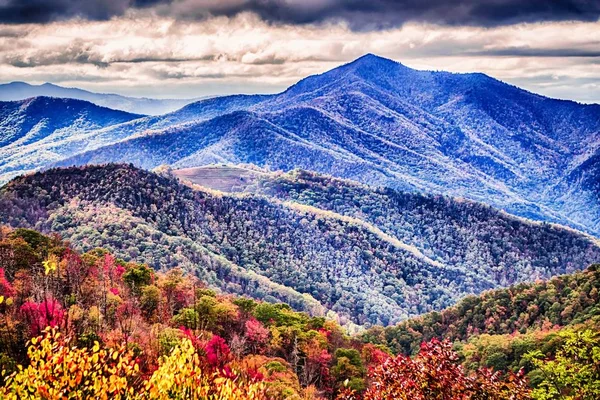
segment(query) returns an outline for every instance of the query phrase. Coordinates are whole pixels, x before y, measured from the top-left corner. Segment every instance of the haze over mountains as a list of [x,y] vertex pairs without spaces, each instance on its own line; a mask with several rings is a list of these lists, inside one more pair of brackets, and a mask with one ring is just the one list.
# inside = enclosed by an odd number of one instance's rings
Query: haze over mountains
[[107,93],[96,93],[76,88],[71,88],[63,87],[50,83],[46,83],[39,85],[33,85],[23,82],[10,82],[12,83],[0,84],[0,101],[18,101],[40,96],[65,98],[88,101],[100,106],[137,114],[158,115],[174,111],[199,99],[157,99],[137,97],[131,97]]

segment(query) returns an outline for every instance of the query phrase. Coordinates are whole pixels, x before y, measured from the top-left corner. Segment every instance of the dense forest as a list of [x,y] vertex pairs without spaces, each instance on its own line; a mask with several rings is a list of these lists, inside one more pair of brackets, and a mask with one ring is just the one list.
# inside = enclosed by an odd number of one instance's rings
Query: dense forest
[[[437,336],[449,336],[440,329],[426,337],[412,357],[394,353],[386,344],[369,343],[377,334],[376,328],[363,335],[350,336],[334,321],[291,310],[291,306],[218,293],[193,275],[178,268],[158,272],[143,264],[125,261],[98,247],[82,254],[56,235],[47,236],[32,230],[1,227],[0,236],[0,398],[14,399],[105,398],[138,399],[337,399],[341,400],[412,399],[590,399],[598,397],[600,339],[597,334],[597,300],[591,305],[584,297],[596,294],[600,275],[595,265],[578,274],[557,277],[548,282],[493,291],[472,300],[471,318],[457,317],[455,327],[487,317],[485,304],[503,303],[506,315],[517,315],[522,302],[501,303],[507,291],[540,305],[554,293],[556,302],[570,299],[559,314],[571,306],[573,312],[555,321],[556,325],[548,329],[544,321],[559,310],[539,311],[527,325],[529,334],[554,334],[553,346],[532,344],[520,358],[520,368],[513,372],[510,367],[477,365],[472,354],[497,349],[498,342],[477,334],[450,337],[456,342],[438,340]],[[429,316],[409,322],[416,329]],[[512,328],[508,325],[493,332],[509,332]],[[439,314],[457,313],[455,307]],[[579,307],[575,298],[583,298]]]
[[449,266],[472,271],[504,286],[517,282],[547,277],[580,269],[580,260],[573,260],[564,249],[568,247],[576,248],[583,255],[589,253],[591,259],[598,260],[596,252],[585,237],[567,233],[563,227],[548,224],[526,221],[480,203],[437,195],[403,192],[384,187],[374,189],[351,181],[320,175],[308,171],[296,170],[289,173],[259,175],[256,183],[247,187],[247,191],[268,195],[279,199],[308,205],[365,221],[403,242],[415,247],[428,257]]
[[498,345],[498,351],[487,354],[481,361],[483,365],[504,368],[510,366],[518,371],[523,354],[541,345],[556,346],[558,338],[557,331],[566,326],[588,326],[597,330],[600,324],[600,265],[592,265],[584,271],[566,275],[556,276],[549,280],[528,284],[523,283],[504,289],[498,289],[486,292],[478,296],[468,296],[456,305],[439,312],[434,312],[410,319],[392,327],[374,327],[361,335],[365,341],[386,346],[394,352],[408,355],[417,353],[422,342],[434,339],[447,339],[453,342],[470,342],[464,350],[466,354],[478,347],[488,347]]
[[83,253],[102,246],[126,261],[143,263],[165,271],[178,266],[225,293],[242,294],[267,301],[281,301],[313,315],[327,316],[350,328],[356,325],[392,325],[413,316],[448,307],[464,296],[493,288],[582,269],[600,258],[600,249],[592,239],[576,232],[547,224],[534,224],[503,214],[483,205],[444,198],[406,194],[384,189],[372,190],[359,185],[301,172],[259,182],[250,193],[228,194],[182,184],[172,177],[140,170],[128,165],[110,165],[50,170],[15,179],[0,190],[0,221],[14,227],[27,227],[60,234]]

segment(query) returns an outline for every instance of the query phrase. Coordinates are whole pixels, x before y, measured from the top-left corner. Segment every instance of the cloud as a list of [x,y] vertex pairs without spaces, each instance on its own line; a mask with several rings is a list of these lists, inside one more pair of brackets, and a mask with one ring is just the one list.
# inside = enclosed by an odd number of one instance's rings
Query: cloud
[[600,102],[600,61],[598,33],[600,22],[553,22],[511,25],[492,28],[443,26],[420,23],[407,23],[401,27],[380,31],[355,31],[343,23],[318,25],[270,24],[254,14],[243,13],[233,17],[212,17],[202,20],[183,20],[154,13],[138,15],[128,15],[104,21],[69,20],[44,24],[0,25],[0,82],[22,80],[34,83],[51,82],[68,86],[77,86],[96,91],[148,96],[185,97],[241,92],[248,93],[279,91],[307,76],[329,70],[369,52],[397,60],[413,68],[470,72],[482,72],[538,93],[584,101]]
[[552,21],[581,21],[596,22],[600,17],[600,2],[595,0],[464,0],[457,1],[437,0],[229,0],[0,0],[0,22],[16,24],[25,23],[42,23],[73,18],[93,20],[105,20],[137,10],[148,10],[163,16],[184,19],[202,20],[214,16],[232,17],[247,12],[256,14],[269,23],[300,25],[344,21],[352,30],[379,30],[397,27],[409,22],[429,23],[442,25],[491,27],[521,23]]
[[533,48],[526,46],[521,47],[511,47],[499,49],[487,50],[469,51],[462,54],[466,56],[493,56],[526,57],[553,57],[551,58],[564,57],[591,58],[600,58],[600,47],[596,49],[558,48]]

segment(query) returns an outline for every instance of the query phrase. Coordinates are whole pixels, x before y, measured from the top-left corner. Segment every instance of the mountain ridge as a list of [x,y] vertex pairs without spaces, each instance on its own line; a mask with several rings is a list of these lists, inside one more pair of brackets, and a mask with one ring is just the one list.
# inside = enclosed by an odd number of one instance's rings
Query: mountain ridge
[[[193,103],[176,112],[158,117],[147,117],[96,132],[100,140],[50,164],[56,166],[133,161],[139,166],[152,169],[164,163],[183,168],[219,163],[251,163],[274,170],[300,168],[351,179],[372,185],[429,193],[441,193],[487,203],[511,213],[533,219],[563,224],[596,235],[600,234],[600,203],[595,199],[593,182],[569,179],[570,174],[591,163],[593,154],[600,149],[600,105],[583,105],[569,101],[552,99],[523,90],[480,73],[464,74],[414,70],[397,62],[370,54],[323,74],[307,77],[280,94],[260,96],[232,96]],[[241,119],[239,112],[251,113]]]
[[[286,131],[311,142],[312,148],[303,159],[301,153],[293,155],[295,165],[276,156],[269,149],[275,147],[272,127],[245,133],[238,129],[240,138],[230,137],[221,147],[220,160],[202,151],[186,161],[171,159],[176,168],[204,165],[212,162],[251,163],[286,170],[296,167],[314,170],[377,185],[462,196],[488,203],[518,215],[566,224],[597,234],[600,209],[597,204],[591,207],[594,217],[566,210],[549,188],[559,183],[572,164],[600,146],[600,106],[579,104],[568,101],[550,99],[507,84],[482,74],[459,74],[413,70],[399,63],[370,54],[355,61],[323,74],[307,77],[280,94],[271,96],[247,109]],[[345,154],[352,154],[367,169],[367,174],[352,172],[352,166],[343,166]],[[270,135],[273,143],[251,146],[242,135]],[[96,151],[98,162],[122,161],[107,148]],[[324,154],[324,149],[333,150],[336,156],[324,163],[316,160],[316,153]],[[190,129],[199,137],[212,134],[212,130],[200,125]],[[585,193],[576,193],[573,200],[590,209]],[[175,127],[169,131],[173,143],[189,141],[179,136]],[[79,164],[79,159],[64,160],[59,165]],[[290,153],[284,146],[278,153]],[[138,143],[131,143],[132,152]]]
[[69,98],[91,102],[97,105],[127,112],[139,114],[158,115],[174,111],[198,99],[157,99],[145,97],[133,97],[120,95],[112,93],[98,93],[74,87],[64,87],[47,82],[39,85],[35,85],[20,81],[8,82],[0,85],[0,101],[19,101],[34,97],[50,97]]
[[341,323],[389,325],[414,315],[448,306],[464,295],[581,269],[600,257],[600,245],[590,237],[556,226],[526,223],[481,204],[456,201],[450,198],[397,192],[391,189],[374,189],[302,171],[273,178],[261,176],[249,193],[224,194],[201,188],[189,188],[168,175],[163,176],[121,164],[53,169],[15,179],[0,189],[0,222],[16,227],[30,227],[62,234],[66,239],[80,243],[85,251],[98,247],[106,247],[122,258],[167,269],[179,265],[225,291],[250,294],[262,299],[265,295],[285,301],[302,310],[317,308],[333,312]]
[[60,142],[70,141],[78,137],[87,137],[98,129],[137,119],[141,116],[99,106],[89,102],[81,100],[46,97],[36,97],[14,102],[0,102],[0,182],[25,172],[37,169],[52,161],[58,160],[72,153],[66,148],[60,148]]

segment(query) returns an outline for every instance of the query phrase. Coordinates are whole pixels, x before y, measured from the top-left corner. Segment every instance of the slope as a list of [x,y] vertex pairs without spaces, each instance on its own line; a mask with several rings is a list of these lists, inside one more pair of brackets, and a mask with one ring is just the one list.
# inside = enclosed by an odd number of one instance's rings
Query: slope
[[[230,115],[224,114],[209,121],[170,125],[141,139],[134,139],[65,160],[57,165],[79,165],[91,162],[129,161],[146,168],[153,168],[166,162],[177,168],[193,167],[217,162],[252,163],[275,170],[306,169],[367,183],[406,190],[439,193],[481,201],[525,217],[561,223],[593,233],[599,233],[600,206],[588,197],[576,195],[571,203],[560,200],[563,191],[551,190],[577,167],[577,161],[596,151],[600,142],[600,107],[546,98],[506,84],[482,74],[453,74],[444,72],[416,71],[401,64],[372,55],[367,56],[323,74],[306,78],[284,92],[241,107]],[[573,209],[589,209],[588,216]],[[187,149],[167,156],[174,149]],[[579,194],[578,186],[569,185]]]
[[[192,189],[172,179],[127,166],[111,165],[80,168],[54,169],[14,180],[3,188],[0,194],[0,220],[13,226],[33,227],[58,233],[88,249],[104,245],[121,257],[163,268],[182,265],[228,291],[248,293],[263,299],[266,290],[244,277],[251,275],[271,282],[269,296],[276,299],[295,298],[285,293],[292,292],[316,299],[322,307],[337,314],[340,322],[393,324],[410,316],[451,305],[463,296],[518,280],[549,275],[583,267],[600,256],[600,248],[585,236],[568,230],[544,225],[527,225],[513,218],[505,221],[498,217],[482,227],[504,237],[514,236],[505,248],[498,247],[498,241],[487,241],[487,251],[496,254],[508,249],[515,252],[507,258],[496,257],[509,265],[483,265],[475,271],[464,260],[451,263],[433,252],[435,260],[410,243],[406,243],[391,229],[385,230],[367,219],[360,219],[348,212],[344,215],[319,204],[308,205],[255,194],[221,194],[201,188]],[[467,207],[458,218],[476,218],[477,206],[472,214]],[[471,239],[458,233],[455,237],[459,240]],[[306,302],[297,301],[294,306],[303,308]],[[529,248],[535,245],[545,250],[541,252]],[[476,228],[476,222],[462,230]],[[168,252],[168,248],[176,250],[174,256]],[[477,249],[486,249],[484,242]],[[427,220],[413,222],[415,226]]]
[[70,140],[79,135],[85,135],[105,127],[130,121],[139,118],[140,116],[97,106],[91,103],[77,100],[42,97],[38,97],[21,101],[11,102],[0,102],[0,183],[24,171],[35,169],[57,159],[61,159],[64,154],[57,144],[65,140]]
[[598,294],[600,289],[600,270],[598,265],[592,265],[583,271],[554,277],[550,280],[512,286],[508,288],[488,291],[478,296],[469,296],[454,306],[439,312],[430,313],[403,322],[393,327],[388,327],[384,330],[376,328],[363,334],[363,339],[374,343],[385,344],[398,353],[410,354],[416,352],[423,341],[428,341],[434,338],[455,341],[465,341],[479,335],[502,335],[546,330],[550,327],[562,327],[585,323],[600,325],[600,311]]
[[[23,124],[43,121],[34,129],[44,128],[44,136],[36,132],[35,140],[17,141],[2,149],[3,160],[7,167],[7,173],[0,172],[0,183],[4,183],[9,179],[22,173],[43,167],[78,153],[112,144],[136,135],[148,135],[152,131],[171,126],[183,126],[194,121],[202,121],[252,105],[262,100],[264,96],[226,96],[196,102],[174,112],[160,116],[143,116],[124,113],[95,106],[89,103],[76,100],[40,98],[18,102],[3,103],[7,110],[0,127],[0,138],[6,137],[7,142],[17,132],[21,132]],[[107,120],[110,115],[125,116],[119,119]],[[35,103],[37,107],[21,107],[21,104]],[[52,118],[49,123],[45,120],[48,116]],[[10,115],[11,111],[17,115]]]

